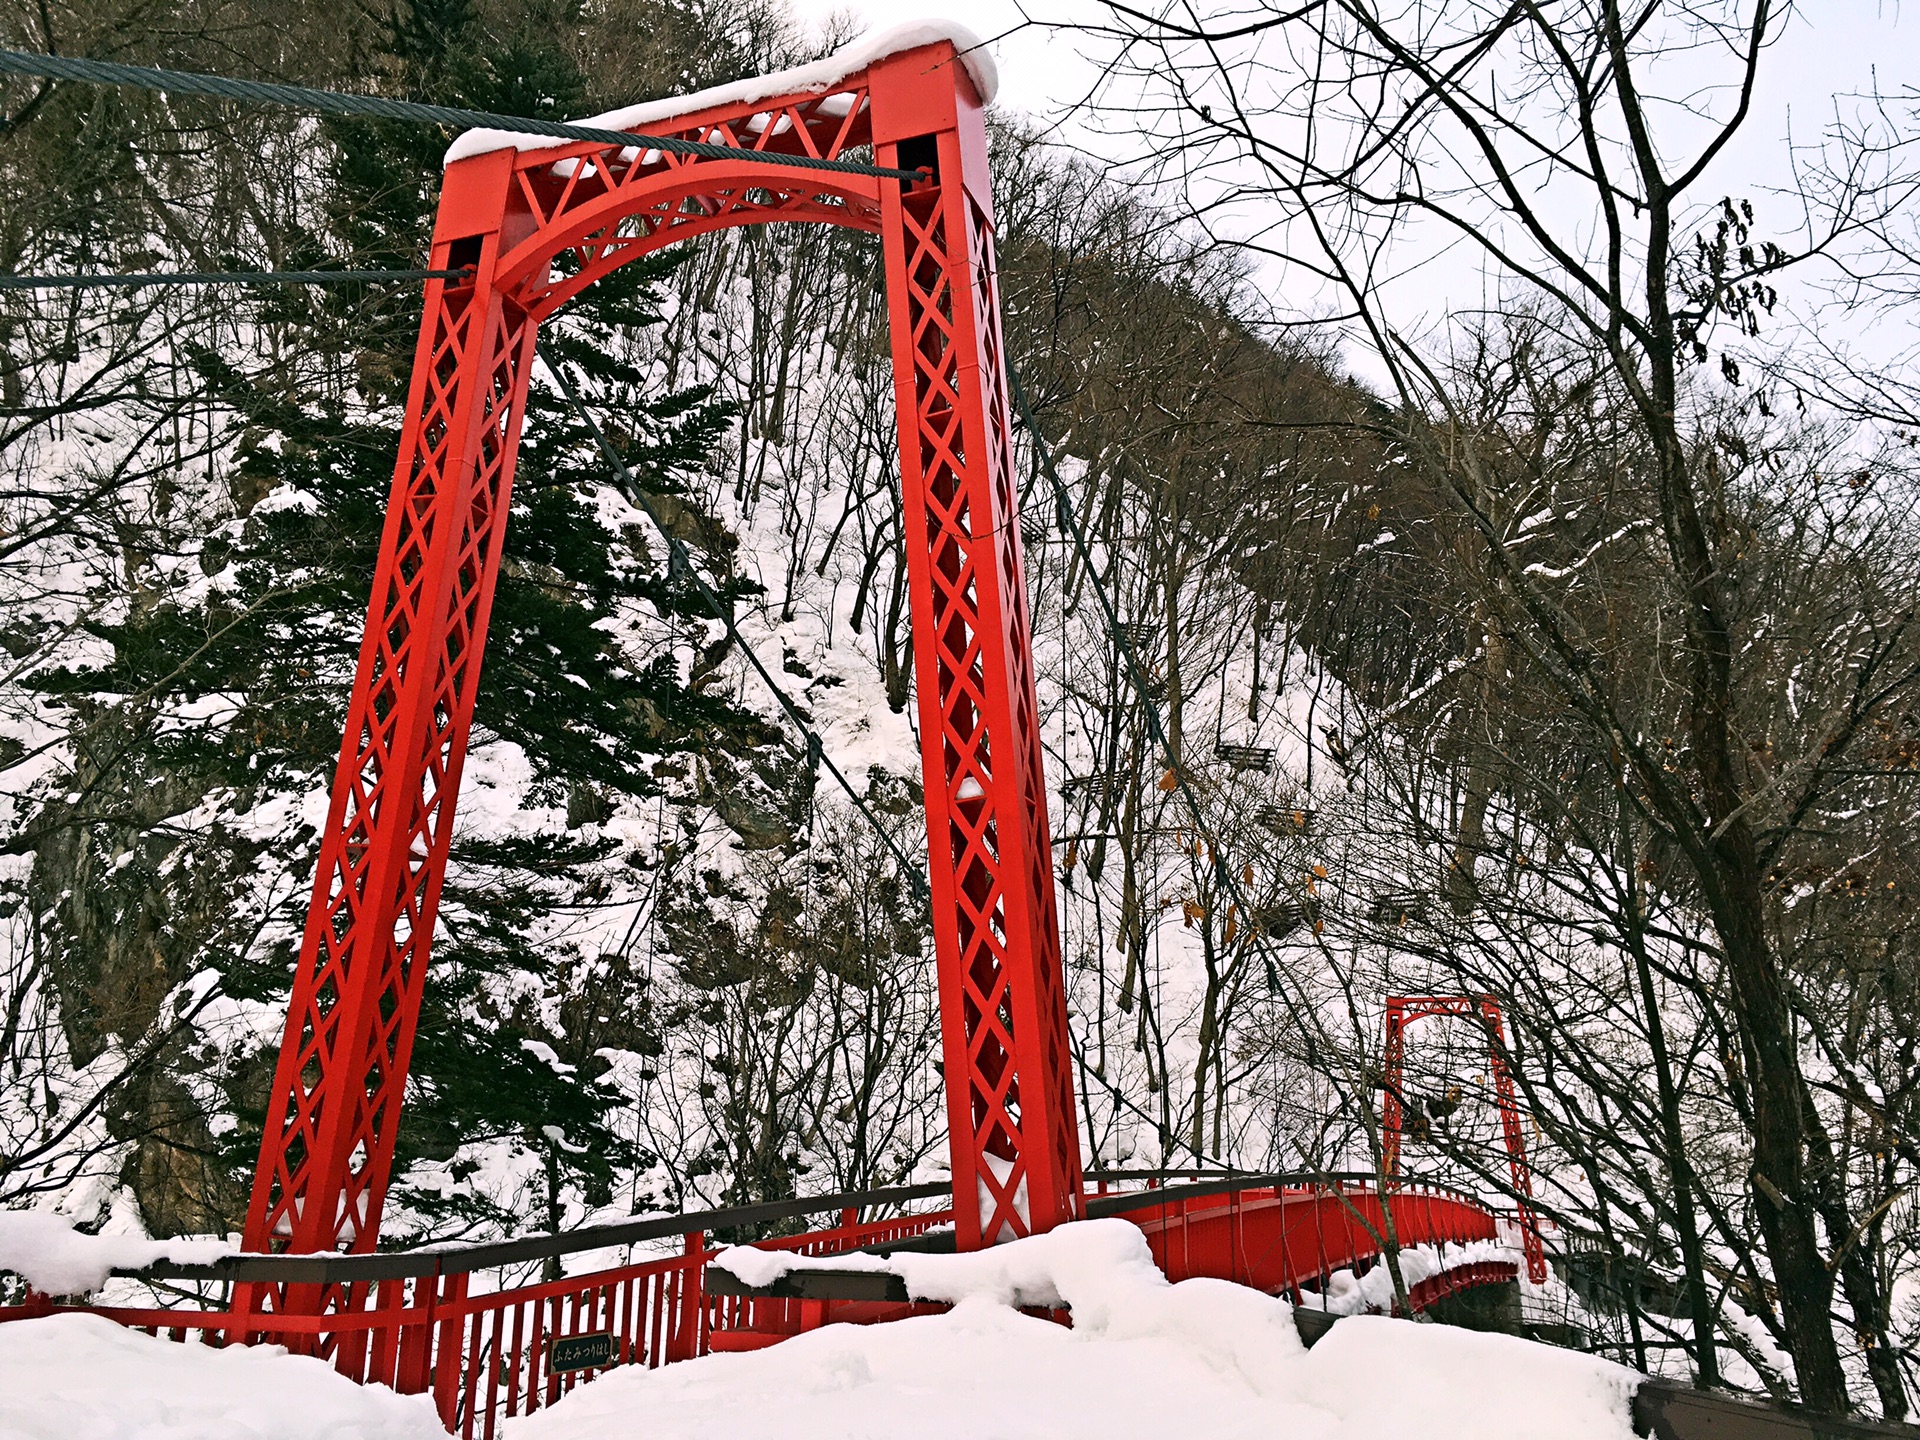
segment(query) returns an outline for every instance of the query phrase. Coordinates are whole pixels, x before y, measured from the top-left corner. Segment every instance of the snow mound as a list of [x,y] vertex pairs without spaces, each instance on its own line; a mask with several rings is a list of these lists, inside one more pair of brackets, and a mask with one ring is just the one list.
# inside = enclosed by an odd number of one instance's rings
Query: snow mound
[[92,1315],[62,1314],[0,1325],[0,1434],[11,1440],[317,1440],[445,1440],[430,1399],[348,1382],[320,1360],[293,1356],[271,1345],[218,1348],[158,1340]]
[[[755,1353],[715,1355],[655,1370],[617,1369],[538,1414],[508,1423],[505,1440],[666,1440],[777,1434],[798,1440],[972,1437],[1125,1440],[1196,1434],[1219,1440],[1405,1440],[1629,1440],[1629,1399],[1641,1376],[1603,1360],[1505,1337],[1363,1315],[1341,1321],[1309,1352],[1299,1341],[1288,1304],[1247,1288],[1208,1278],[1170,1284],[1154,1265],[1142,1232],[1122,1219],[1066,1225],[1048,1234],[966,1255],[849,1256],[825,1268],[887,1268],[903,1275],[911,1294],[954,1304],[949,1313],[873,1326],[831,1325]],[[21,1440],[434,1440],[443,1433],[429,1399],[347,1382],[323,1362],[265,1346],[220,1349],[156,1340],[93,1315],[66,1314],[0,1325],[0,1435]],[[740,1247],[714,1261],[756,1284],[820,1261]],[[1071,1306],[1073,1330],[1020,1313],[1017,1305]]]
[[91,1235],[76,1231],[66,1219],[50,1213],[30,1211],[0,1211],[0,1268],[21,1275],[31,1287],[48,1295],[77,1295],[100,1288],[115,1268],[137,1269],[164,1259],[180,1263],[207,1263],[234,1253],[237,1248],[223,1241],[208,1239],[174,1239],[157,1241],[131,1235]]
[[[754,1353],[716,1355],[654,1371],[617,1371],[508,1429],[508,1440],[621,1440],[781,1433],[797,1438],[1036,1436],[1120,1440],[1186,1434],[1302,1440],[1528,1440],[1627,1440],[1635,1372],[1602,1360],[1507,1337],[1367,1316],[1343,1320],[1309,1352],[1300,1344],[1287,1303],[1226,1281],[1195,1279],[1171,1285],[1154,1265],[1142,1232],[1122,1219],[1066,1225],[1044,1235],[968,1255],[893,1255],[885,1262],[916,1296],[954,1302],[951,1313],[868,1327],[835,1324]],[[822,1261],[735,1248],[714,1261],[755,1285]],[[1073,1330],[1019,1313],[1013,1305],[1072,1306]],[[849,1257],[825,1268],[875,1268],[871,1257]]]
[[[966,27],[949,21],[921,20],[867,33],[824,59],[808,65],[743,80],[689,94],[629,106],[569,123],[606,130],[640,130],[696,111],[781,96],[823,92],[884,57],[944,40],[952,42],[983,105],[998,93],[997,65],[978,37]],[[476,128],[458,136],[445,154],[444,164],[500,149],[539,150],[576,143],[566,139]]]

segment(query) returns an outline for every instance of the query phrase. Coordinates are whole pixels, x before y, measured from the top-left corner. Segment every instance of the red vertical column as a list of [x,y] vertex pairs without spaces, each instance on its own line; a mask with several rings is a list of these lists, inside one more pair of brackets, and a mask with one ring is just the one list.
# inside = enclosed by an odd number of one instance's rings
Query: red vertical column
[[963,1250],[1043,1230],[1082,1214],[1080,1160],[1004,371],[984,122],[964,68],[946,43],[889,57],[869,73],[877,163],[929,170],[928,182],[883,195],[883,228],[901,452],[901,471],[956,1221]]
[[1522,1231],[1523,1247],[1530,1282],[1537,1285],[1546,1282],[1547,1270],[1538,1218],[1531,1204],[1531,1172],[1526,1157],[1524,1132],[1512,1075],[1504,1059],[1504,1022],[1499,1006],[1490,998],[1481,1003],[1482,1019],[1488,1031],[1490,1046],[1490,1072],[1494,1082],[1517,1204],[1517,1219]]
[[[499,560],[535,335],[535,323],[492,288],[493,270],[503,246],[513,151],[463,161],[447,170],[432,252],[434,268],[472,267],[466,282],[430,282],[379,559],[245,1231],[246,1249],[372,1249],[385,1196]],[[279,1298],[288,1308],[309,1309],[327,1302],[318,1293]]]
[[1403,1079],[1405,1010],[1402,1000],[1390,998],[1387,1003],[1384,1033],[1382,1125],[1382,1174],[1389,1182],[1397,1176],[1403,1119],[1402,1090]]

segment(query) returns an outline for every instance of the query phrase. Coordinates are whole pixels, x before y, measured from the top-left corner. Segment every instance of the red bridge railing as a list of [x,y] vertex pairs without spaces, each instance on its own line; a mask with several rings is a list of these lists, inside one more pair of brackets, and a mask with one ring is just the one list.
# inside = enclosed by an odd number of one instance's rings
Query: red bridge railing
[[[430,1393],[450,1433],[492,1440],[502,1421],[541,1409],[617,1364],[653,1367],[723,1349],[749,1349],[831,1322],[868,1323],[943,1307],[707,1294],[703,1280],[713,1234],[839,1210],[841,1223],[831,1229],[754,1241],[761,1247],[822,1255],[915,1242],[936,1249],[953,1212],[943,1208],[862,1221],[862,1210],[896,1209],[945,1197],[949,1187],[930,1185],[653,1219],[492,1245],[338,1257],[237,1256],[207,1265],[155,1264],[130,1279],[220,1281],[232,1287],[325,1286],[334,1305],[327,1313],[261,1313],[226,1304],[210,1309],[65,1304],[32,1294],[25,1305],[0,1308],[0,1322],[53,1313],[92,1313],[157,1336],[217,1345],[259,1339],[328,1359],[343,1376],[409,1393]],[[1477,1201],[1441,1187],[1406,1182],[1381,1193],[1367,1176],[1233,1176],[1162,1187],[1160,1173],[1113,1172],[1090,1178],[1089,1216],[1122,1215],[1141,1227],[1162,1270],[1174,1281],[1200,1275],[1231,1279],[1300,1300],[1342,1269],[1362,1269],[1379,1254],[1389,1212],[1401,1246],[1457,1244],[1496,1238],[1496,1216]],[[513,1271],[564,1255],[675,1239],[680,1251],[549,1280],[511,1284]],[[1466,1286],[1514,1279],[1515,1265],[1484,1261],[1422,1280],[1409,1294],[1416,1310]]]

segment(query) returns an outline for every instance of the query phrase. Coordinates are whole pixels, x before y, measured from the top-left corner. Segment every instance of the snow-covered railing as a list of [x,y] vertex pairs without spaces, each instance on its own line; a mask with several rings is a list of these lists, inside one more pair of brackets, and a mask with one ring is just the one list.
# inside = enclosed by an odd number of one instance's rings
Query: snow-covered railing
[[[339,1372],[360,1383],[382,1383],[404,1394],[430,1392],[450,1433],[494,1437],[502,1420],[536,1411],[615,1364],[654,1367],[708,1352],[710,1332],[730,1324],[738,1303],[707,1297],[700,1282],[714,1233],[761,1227],[838,1211],[840,1226],[760,1243],[817,1255],[910,1239],[952,1220],[945,1208],[861,1222],[859,1214],[946,1197],[949,1186],[932,1184],[657,1217],[497,1243],[357,1255],[224,1255],[194,1264],[164,1259],[136,1268],[112,1267],[112,1273],[130,1279],[227,1283],[232,1302],[217,1309],[66,1304],[33,1290],[21,1306],[0,1307],[0,1322],[63,1312],[93,1313],[156,1336],[215,1345],[262,1340],[328,1359]],[[574,1254],[679,1239],[681,1251],[532,1284],[502,1284],[499,1272]],[[279,1313],[279,1304],[293,1286],[327,1286],[331,1303],[320,1313]]]
[[115,1275],[161,1279],[195,1279],[267,1284],[348,1284],[499,1269],[596,1250],[643,1244],[690,1234],[757,1228],[834,1212],[847,1216],[946,1198],[950,1189],[945,1183],[931,1183],[636,1219],[491,1243],[426,1247],[401,1252],[321,1255],[236,1254],[193,1265],[162,1260],[137,1269],[115,1268]]
[[[167,1259],[121,1274],[151,1281],[228,1282],[232,1300],[216,1310],[65,1304],[37,1292],[22,1306],[0,1309],[0,1322],[65,1311],[94,1313],[152,1334],[219,1345],[259,1339],[325,1358],[350,1379],[431,1395],[450,1433],[494,1437],[503,1421],[541,1409],[615,1365],[657,1366],[719,1350],[753,1349],[833,1321],[868,1323],[926,1312],[921,1304],[706,1284],[715,1232],[740,1231],[838,1210],[841,1223],[830,1229],[755,1242],[757,1249],[823,1258],[860,1250],[951,1249],[950,1209],[862,1221],[859,1215],[946,1197],[948,1186],[935,1184],[659,1217],[492,1244],[361,1255],[227,1255],[194,1264]],[[1365,1272],[1379,1257],[1389,1214],[1402,1247],[1471,1247],[1412,1282],[1415,1309],[1467,1285],[1511,1281],[1515,1266],[1483,1257],[1498,1232],[1496,1212],[1461,1192],[1409,1180],[1382,1189],[1364,1174],[1089,1171],[1085,1209],[1090,1218],[1123,1215],[1143,1230],[1155,1261],[1171,1280],[1211,1275],[1323,1307],[1335,1278]],[[501,1272],[572,1255],[677,1238],[678,1251],[526,1285]],[[286,1303],[298,1286],[322,1287],[326,1304]]]
[[[1161,1272],[1173,1281],[1200,1276],[1231,1280],[1289,1298],[1309,1310],[1348,1313],[1396,1309],[1394,1292],[1378,1262],[1392,1217],[1411,1308],[1417,1312],[1463,1289],[1516,1281],[1518,1249],[1499,1244],[1499,1216],[1476,1199],[1443,1186],[1401,1181],[1382,1192],[1371,1175],[1354,1173],[1202,1174],[1184,1184],[1166,1185],[1160,1172],[1089,1172],[1085,1212],[1089,1219],[1123,1217],[1139,1227]],[[939,1248],[925,1240],[889,1246],[887,1258],[867,1255],[820,1263],[790,1264],[774,1245],[771,1256],[729,1251],[706,1272],[708,1294],[727,1295],[739,1305],[711,1338],[714,1349],[753,1350],[828,1323],[865,1323],[922,1312],[926,1292],[913,1290],[909,1278],[926,1269],[902,1251]]]

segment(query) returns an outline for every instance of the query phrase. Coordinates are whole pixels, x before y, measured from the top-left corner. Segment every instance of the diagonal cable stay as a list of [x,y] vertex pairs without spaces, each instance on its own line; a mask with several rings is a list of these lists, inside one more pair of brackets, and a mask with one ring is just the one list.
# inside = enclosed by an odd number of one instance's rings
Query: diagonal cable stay
[[32,275],[0,274],[0,290],[41,290],[180,286],[249,285],[318,285],[344,283],[403,283],[436,279],[457,280],[469,274],[465,269],[422,269],[418,270],[311,270],[305,271],[209,272],[85,273],[73,275]]

